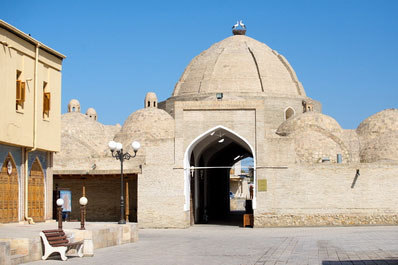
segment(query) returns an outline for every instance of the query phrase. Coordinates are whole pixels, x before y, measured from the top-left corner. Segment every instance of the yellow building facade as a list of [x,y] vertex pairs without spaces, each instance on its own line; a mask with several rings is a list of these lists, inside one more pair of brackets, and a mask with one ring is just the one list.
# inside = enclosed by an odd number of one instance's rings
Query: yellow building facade
[[0,94],[0,144],[0,223],[4,223],[24,221],[37,222],[44,221],[52,218],[52,167],[53,153],[60,151],[61,79],[62,62],[65,56],[41,43],[30,36],[0,19]]

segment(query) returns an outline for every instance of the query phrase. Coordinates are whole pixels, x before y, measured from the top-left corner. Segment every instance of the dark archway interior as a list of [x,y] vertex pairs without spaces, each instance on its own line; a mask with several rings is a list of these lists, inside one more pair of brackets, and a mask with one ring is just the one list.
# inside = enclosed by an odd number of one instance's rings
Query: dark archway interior
[[190,165],[192,169],[191,182],[191,196],[192,200],[191,207],[193,211],[193,218],[195,223],[209,223],[236,224],[235,219],[242,220],[241,215],[244,213],[231,213],[230,208],[229,185],[230,169],[233,164],[237,162],[236,157],[240,156],[239,160],[249,157],[253,157],[249,146],[240,138],[236,135],[224,129],[218,129],[210,134],[197,143],[192,151],[190,161]]

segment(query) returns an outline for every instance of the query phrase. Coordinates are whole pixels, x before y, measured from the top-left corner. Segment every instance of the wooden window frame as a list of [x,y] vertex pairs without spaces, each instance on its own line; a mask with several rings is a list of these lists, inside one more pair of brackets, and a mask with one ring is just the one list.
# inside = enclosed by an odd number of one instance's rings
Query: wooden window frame
[[49,92],[43,92],[43,117],[45,118],[49,118],[50,114],[51,106],[51,93]]
[[17,80],[16,83],[16,100],[17,104],[22,105],[25,101],[25,95],[26,83],[20,80]]

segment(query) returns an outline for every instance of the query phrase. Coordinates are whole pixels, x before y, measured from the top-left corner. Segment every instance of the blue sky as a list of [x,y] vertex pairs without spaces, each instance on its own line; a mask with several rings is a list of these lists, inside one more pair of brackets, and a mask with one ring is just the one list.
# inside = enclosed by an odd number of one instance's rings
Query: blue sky
[[323,105],[323,112],[333,117],[346,129],[356,128],[363,119],[386,108],[398,108],[398,1],[321,0],[305,1],[293,0],[257,1],[74,1],[50,1],[2,0],[0,18],[67,56],[63,64],[62,113],[66,112],[69,99],[76,98],[80,101],[83,113],[90,107],[96,108],[100,122],[107,124],[123,123],[129,114],[142,107],[146,92],[155,91],[160,101],[170,98],[175,84],[192,58],[215,43],[231,35],[231,27],[240,18],[248,27],[247,35],[265,43],[285,56],[295,70],[309,97],[320,101]]

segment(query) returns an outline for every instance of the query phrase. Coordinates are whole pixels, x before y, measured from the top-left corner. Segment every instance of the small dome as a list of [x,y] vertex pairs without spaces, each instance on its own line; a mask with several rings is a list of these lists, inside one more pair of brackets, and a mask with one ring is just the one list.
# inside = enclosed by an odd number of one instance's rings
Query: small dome
[[330,162],[335,163],[337,162],[337,154],[340,154],[342,157],[342,162],[345,163],[350,162],[350,156],[349,152],[342,141],[336,137],[332,137],[324,133],[312,130],[303,130],[298,132],[294,134],[294,145],[296,156],[297,162],[302,163],[310,163],[310,164],[322,162],[322,159],[329,159]]
[[305,92],[294,71],[285,58],[269,47],[265,44],[244,35],[236,35],[227,38],[215,44],[194,58],[186,68],[180,79],[176,85],[173,94],[174,97],[183,96],[195,96],[219,93],[239,95],[271,96],[288,97],[305,97]]
[[68,112],[80,112],[80,103],[77,99],[74,99],[70,100],[70,101],[68,105]]
[[360,153],[360,158],[361,162],[366,163],[381,161],[398,161],[398,130],[396,131],[383,133],[381,136],[374,138],[362,143]]
[[88,110],[87,108],[86,114],[87,116],[95,120],[97,120],[97,114],[94,108],[89,108]]
[[398,131],[398,109],[386,109],[375,114],[367,118],[357,127],[356,131],[359,136],[366,139],[364,140],[372,139],[384,133],[394,131]]
[[367,163],[381,161],[398,161],[398,109],[386,109],[371,116],[366,119],[357,127],[356,131],[360,138],[360,156],[361,162]]
[[333,134],[338,134],[342,133],[342,129],[335,119],[329,116],[316,112],[306,112],[295,116],[287,120],[280,125],[276,132],[277,134],[282,136],[286,136],[296,131],[303,129],[321,129]]
[[174,138],[174,120],[168,113],[163,110],[156,108],[145,108],[137,111],[131,114],[126,120],[120,132],[116,134],[115,138],[114,140],[122,143],[125,148],[131,148],[130,144],[134,141],[139,141],[144,148],[147,141],[154,140],[167,139]]
[[156,94],[153,92],[148,92],[146,95],[144,103],[144,107],[146,108],[153,107],[157,108],[157,104],[158,102]]
[[61,116],[61,148],[60,152],[56,153],[54,159],[55,168],[61,168],[67,164],[72,168],[85,162],[88,163],[93,159],[97,159],[109,155],[110,152],[108,146],[108,142],[113,139],[115,134],[121,129],[116,126],[104,125],[81,113],[66,113]]

